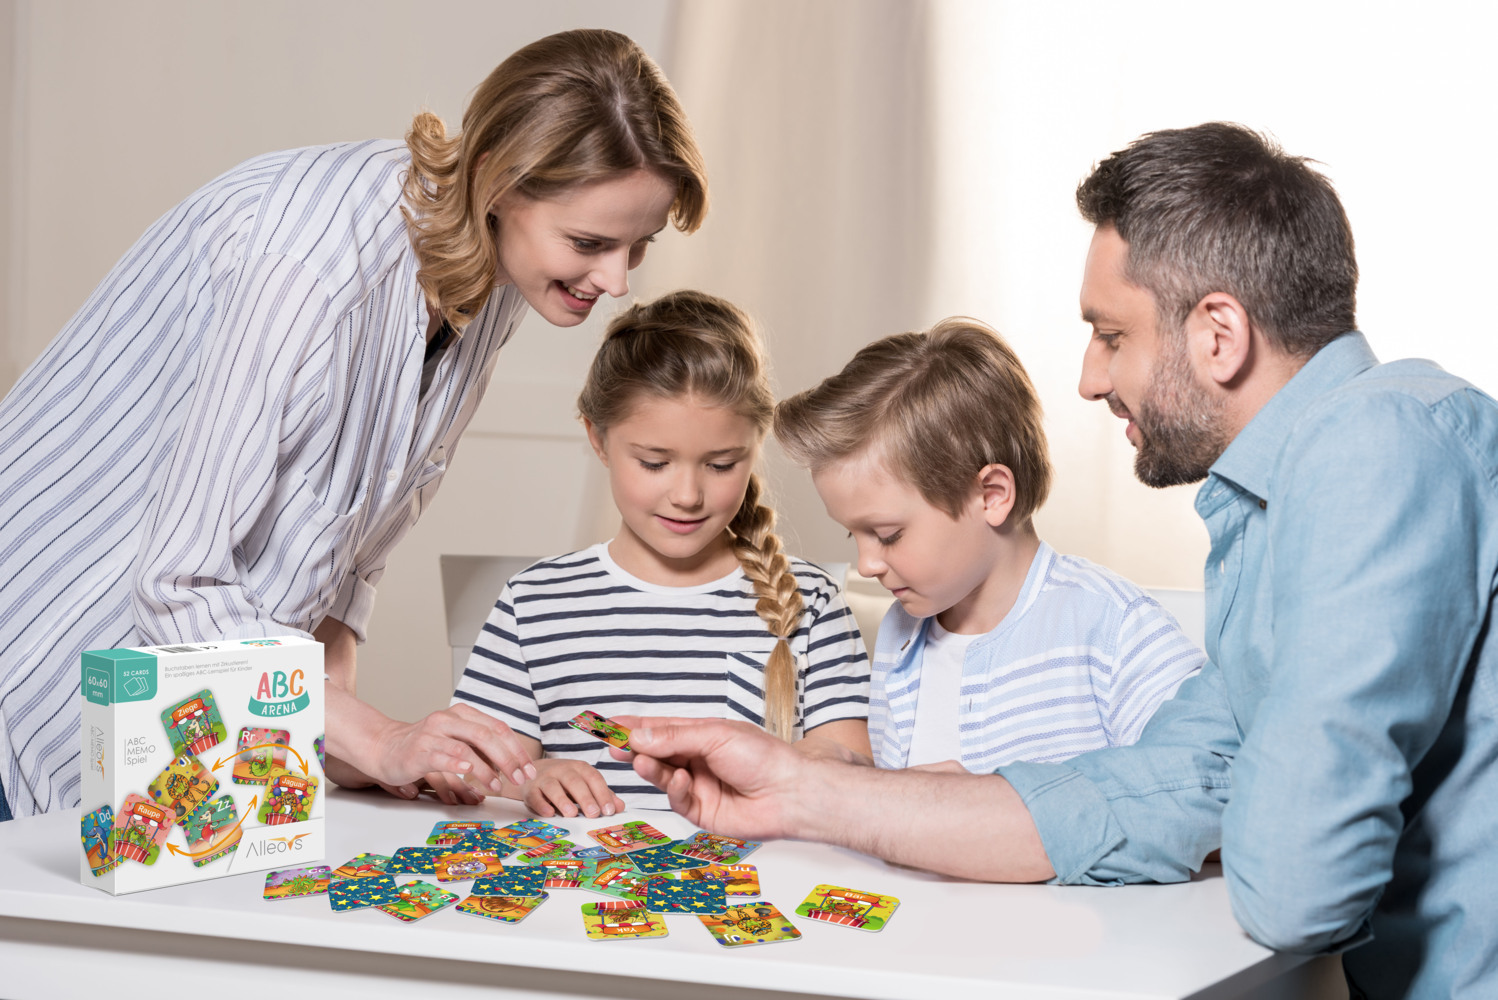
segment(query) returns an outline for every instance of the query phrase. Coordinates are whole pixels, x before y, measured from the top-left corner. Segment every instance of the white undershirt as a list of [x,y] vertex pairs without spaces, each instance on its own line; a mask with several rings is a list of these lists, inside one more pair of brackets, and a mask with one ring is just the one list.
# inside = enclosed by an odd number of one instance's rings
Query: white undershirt
[[962,669],[967,647],[981,635],[952,633],[942,628],[936,620],[931,619],[923,649],[917,707],[907,766],[962,759],[959,730]]

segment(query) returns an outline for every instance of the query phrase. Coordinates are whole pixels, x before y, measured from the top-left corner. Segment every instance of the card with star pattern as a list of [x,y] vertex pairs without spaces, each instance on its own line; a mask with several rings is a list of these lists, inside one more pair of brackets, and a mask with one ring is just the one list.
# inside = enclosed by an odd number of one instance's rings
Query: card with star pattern
[[725,886],[721,880],[675,880],[656,876],[646,884],[646,907],[653,912],[670,913],[722,913],[728,909]]
[[354,879],[335,880],[329,883],[327,893],[331,909],[336,912],[395,903],[399,897],[399,889],[391,876],[378,874]]
[[534,896],[541,894],[546,876],[543,868],[537,867],[506,867],[501,873],[477,879],[470,890],[475,895]]
[[443,846],[428,847],[424,846],[411,846],[399,848],[386,864],[385,869],[387,874],[405,874],[434,875],[436,871],[436,862],[439,857],[450,852],[450,848]]
[[684,856],[673,851],[674,843],[632,851],[627,856],[636,869],[647,874],[656,874],[683,869],[705,867],[709,862]]
[[647,884],[651,877],[636,870],[631,863],[623,858],[616,858],[600,863],[593,875],[582,882],[582,888],[628,901],[643,901]]

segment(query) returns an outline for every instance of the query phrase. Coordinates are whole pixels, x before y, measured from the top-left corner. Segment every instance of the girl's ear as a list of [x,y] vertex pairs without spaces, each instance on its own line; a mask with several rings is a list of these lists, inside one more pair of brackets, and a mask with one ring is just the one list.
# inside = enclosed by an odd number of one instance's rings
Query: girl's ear
[[588,439],[595,453],[601,462],[607,467],[608,463],[603,433],[587,417],[581,417]]
[[1015,481],[1012,471],[1006,465],[995,463],[985,466],[978,474],[978,484],[981,492],[983,516],[988,525],[996,528],[1004,525],[1015,503],[1016,498]]

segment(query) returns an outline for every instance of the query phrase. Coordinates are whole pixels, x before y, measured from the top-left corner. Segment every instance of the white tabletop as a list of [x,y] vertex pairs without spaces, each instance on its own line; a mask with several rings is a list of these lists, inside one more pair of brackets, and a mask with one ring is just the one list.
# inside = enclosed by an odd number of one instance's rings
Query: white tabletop
[[[594,942],[583,935],[580,906],[608,898],[583,890],[550,890],[550,899],[521,923],[510,925],[446,909],[409,924],[372,909],[333,912],[322,896],[266,902],[261,897],[263,874],[247,874],[117,897],[78,884],[79,819],[68,812],[0,824],[0,964],[8,996],[66,996],[98,990],[81,971],[93,966],[118,983],[121,976],[229,975],[239,986],[315,987],[321,996],[388,994],[418,987],[426,995],[509,995],[685,997],[720,991],[735,997],[822,995],[880,998],[1029,997],[1061,998],[1239,996],[1270,986],[1281,997],[1306,974],[1300,959],[1270,952],[1247,939],[1230,916],[1224,881],[1213,872],[1185,884],[1118,888],[1010,886],[958,881],[891,866],[851,851],[795,841],[769,842],[745,860],[759,868],[763,899],[777,906],[803,932],[802,940],[728,950],[717,944],[694,915],[669,915],[668,938]],[[494,819],[499,826],[527,815],[519,804],[495,799],[473,810],[334,789],[329,796],[328,864],[334,867],[362,852],[392,854],[397,847],[422,844],[437,819]],[[797,917],[793,910],[819,882],[895,896],[902,902],[884,930],[871,933]],[[604,820],[555,820],[588,844],[587,830],[643,818],[671,836],[688,837],[694,828],[677,815],[642,811]],[[466,896],[469,882],[445,886]]]

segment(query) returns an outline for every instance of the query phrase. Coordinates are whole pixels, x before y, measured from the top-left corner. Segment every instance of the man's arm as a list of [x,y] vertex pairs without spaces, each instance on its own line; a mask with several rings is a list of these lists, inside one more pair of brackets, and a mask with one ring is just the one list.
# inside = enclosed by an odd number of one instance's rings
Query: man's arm
[[994,881],[1028,882],[1046,880],[1054,875],[1026,807],[1008,783],[999,777],[910,771],[886,771],[807,756],[747,723],[652,718],[620,720],[631,728],[635,771],[668,794],[673,809],[708,830],[739,837],[809,839],[848,847],[895,862],[942,873]]

